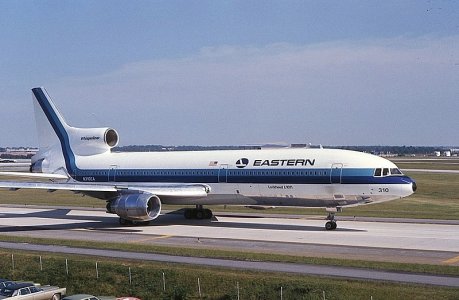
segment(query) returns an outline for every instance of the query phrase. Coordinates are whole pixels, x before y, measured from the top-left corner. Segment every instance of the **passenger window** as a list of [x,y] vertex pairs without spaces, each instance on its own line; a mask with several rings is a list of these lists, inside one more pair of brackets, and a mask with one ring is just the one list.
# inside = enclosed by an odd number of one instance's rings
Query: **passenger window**
[[381,170],[381,168],[377,168],[376,170],[375,168],[374,176],[376,177],[380,177],[381,175],[382,168]]
[[389,169],[388,168],[384,168],[383,171],[383,176],[385,176],[389,175]]
[[21,295],[25,295],[29,294],[29,290],[26,288],[22,288],[24,289],[21,289],[19,294]]

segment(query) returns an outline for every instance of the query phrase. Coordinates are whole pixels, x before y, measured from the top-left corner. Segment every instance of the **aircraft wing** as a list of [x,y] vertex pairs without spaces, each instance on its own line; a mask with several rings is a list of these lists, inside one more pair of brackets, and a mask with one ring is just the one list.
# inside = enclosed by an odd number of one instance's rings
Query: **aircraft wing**
[[0,181],[0,188],[7,188],[11,190],[28,189],[40,189],[52,191],[59,190],[65,190],[77,192],[116,192],[121,194],[125,193],[146,192],[159,196],[180,197],[206,197],[211,188],[204,184],[169,184],[171,183],[163,184],[158,183],[153,185],[130,185],[122,184],[118,185],[114,184],[75,183],[37,182],[24,182]]

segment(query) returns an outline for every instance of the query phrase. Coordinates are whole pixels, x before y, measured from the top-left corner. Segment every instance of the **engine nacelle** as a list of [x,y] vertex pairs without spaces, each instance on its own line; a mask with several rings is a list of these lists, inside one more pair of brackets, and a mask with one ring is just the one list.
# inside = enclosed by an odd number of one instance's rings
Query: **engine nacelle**
[[83,156],[90,155],[101,154],[106,152],[117,145],[119,141],[119,136],[115,129],[109,128],[78,128],[72,127],[69,129],[70,133],[70,139],[71,147],[75,154]]
[[155,195],[147,193],[140,194],[127,194],[123,195],[112,201],[108,202],[107,207],[107,212],[118,214],[121,218],[132,221],[150,221],[158,217],[160,213],[161,209],[161,202],[159,197]]

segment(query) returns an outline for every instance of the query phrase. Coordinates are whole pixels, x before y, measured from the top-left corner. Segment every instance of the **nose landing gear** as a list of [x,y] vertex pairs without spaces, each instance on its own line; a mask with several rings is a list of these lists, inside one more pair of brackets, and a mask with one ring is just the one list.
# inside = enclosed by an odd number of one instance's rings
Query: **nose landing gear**
[[338,227],[337,226],[335,219],[335,214],[342,211],[342,207],[334,207],[332,208],[326,208],[326,210],[328,213],[327,220],[330,220],[325,224],[325,228],[328,232],[328,230],[334,230]]

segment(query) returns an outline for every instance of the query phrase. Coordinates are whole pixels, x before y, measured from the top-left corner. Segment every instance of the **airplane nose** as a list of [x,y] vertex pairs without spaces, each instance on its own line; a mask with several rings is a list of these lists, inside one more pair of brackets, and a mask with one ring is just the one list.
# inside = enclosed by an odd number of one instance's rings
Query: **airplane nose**
[[413,181],[412,184],[412,189],[414,193],[417,189],[417,185],[415,181]]

